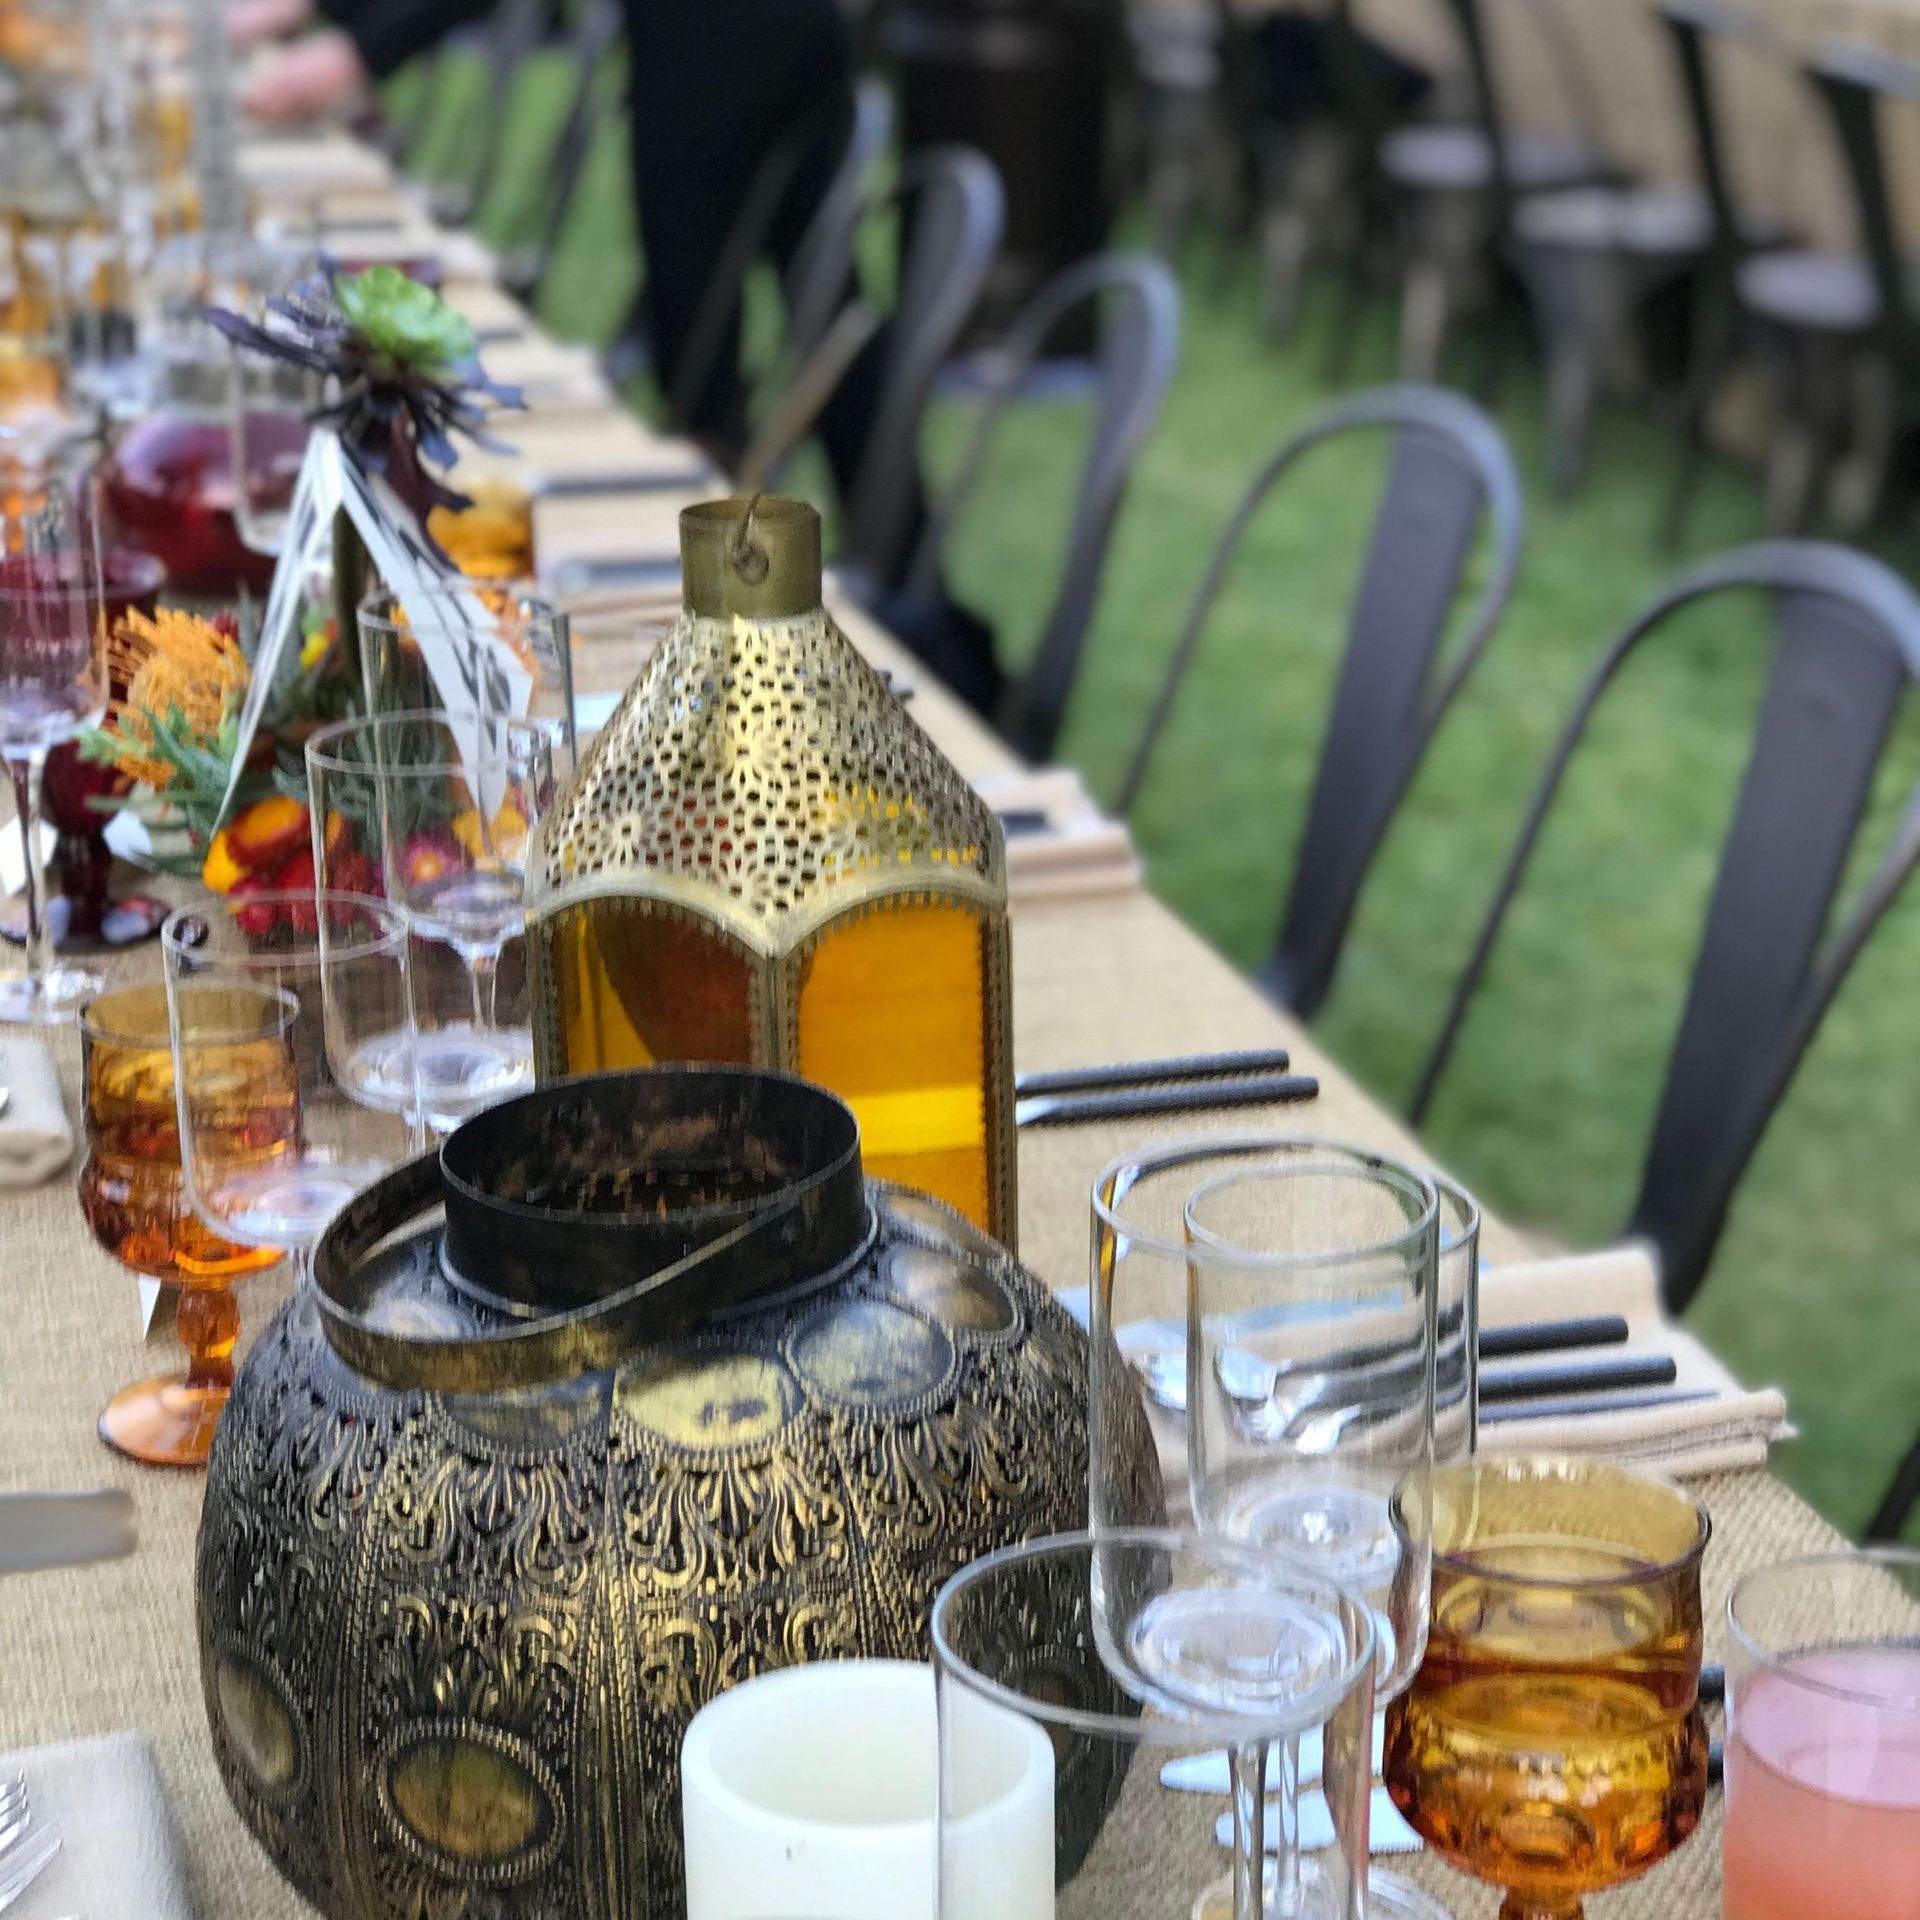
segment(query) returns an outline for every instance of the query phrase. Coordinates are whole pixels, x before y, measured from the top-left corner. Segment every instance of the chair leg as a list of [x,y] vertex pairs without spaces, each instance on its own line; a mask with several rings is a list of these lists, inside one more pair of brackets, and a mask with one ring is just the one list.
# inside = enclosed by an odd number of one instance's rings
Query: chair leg
[[1846,373],[1844,361],[1830,344],[1802,339],[1795,346],[1786,370],[1787,391],[1766,474],[1768,531],[1778,538],[1804,533],[1822,496],[1845,415]]
[[1591,341],[1577,337],[1559,343],[1550,354],[1547,371],[1549,438],[1549,482],[1555,497],[1565,500],[1576,491],[1584,474],[1597,384],[1597,369]]
[[1865,1530],[1865,1540],[1878,1542],[1893,1542],[1900,1539],[1915,1508],[1920,1502],[1920,1437],[1916,1437],[1915,1443],[1899,1467],[1885,1496]]
[[1895,369],[1883,355],[1863,355],[1854,367],[1850,383],[1851,417],[1847,454],[1834,465],[1828,505],[1836,526],[1851,539],[1865,533],[1878,519],[1885,501],[1896,435],[1897,383]]
[[1699,332],[1680,405],[1678,426],[1681,437],[1681,453],[1662,513],[1660,539],[1667,551],[1677,548],[1683,538],[1707,450],[1707,432],[1713,406],[1725,377],[1734,342],[1734,325],[1730,302],[1724,294],[1707,294],[1700,310]]
[[1416,253],[1407,266],[1402,290],[1399,355],[1401,378],[1411,381],[1431,381],[1437,378],[1451,303],[1450,275],[1442,262]]
[[1267,205],[1262,218],[1262,265],[1259,315],[1262,334],[1276,343],[1288,335],[1297,316],[1300,287],[1309,247],[1308,221],[1304,207],[1278,198]]

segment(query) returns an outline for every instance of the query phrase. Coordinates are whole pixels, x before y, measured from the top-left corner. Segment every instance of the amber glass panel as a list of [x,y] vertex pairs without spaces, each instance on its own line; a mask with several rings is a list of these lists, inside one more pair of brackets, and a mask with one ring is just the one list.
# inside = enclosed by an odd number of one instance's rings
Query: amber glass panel
[[866,1171],[933,1193],[992,1234],[1001,1230],[993,1215],[987,1129],[984,988],[986,927],[978,914],[962,906],[918,904],[870,912],[827,929],[803,964],[798,997],[797,1071],[846,1098],[860,1122]]
[[626,903],[602,902],[566,910],[556,921],[551,948],[559,1058],[537,1062],[541,1077],[687,1061],[750,1063],[755,1059],[751,972],[746,957],[691,921],[659,911],[642,911]]

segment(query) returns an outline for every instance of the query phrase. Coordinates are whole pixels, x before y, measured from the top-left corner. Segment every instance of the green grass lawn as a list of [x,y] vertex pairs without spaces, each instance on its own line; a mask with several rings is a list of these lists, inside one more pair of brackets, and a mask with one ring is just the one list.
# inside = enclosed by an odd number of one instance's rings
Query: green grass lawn
[[[1429,1123],[1434,1148],[1496,1208],[1576,1244],[1616,1232],[1630,1201],[1766,665],[1769,633],[1760,604],[1727,602],[1675,621],[1612,696],[1570,778]],[[1906,994],[1920,972],[1920,891],[1908,889],[1851,979],[1750,1169],[1693,1324],[1747,1382],[1783,1385],[1803,1437],[1776,1457],[1783,1474],[1843,1528],[1861,1524],[1920,1418],[1920,1214]],[[1618,408],[1601,418],[1589,482],[1572,504],[1552,504],[1537,485],[1542,413],[1530,363],[1508,375],[1498,417],[1530,481],[1528,559],[1510,613],[1436,741],[1373,869],[1319,1034],[1388,1103],[1404,1100],[1551,739],[1595,654],[1671,569],[1650,535],[1676,443],[1664,423]],[[1159,753],[1135,820],[1154,886],[1231,958],[1252,964],[1271,940],[1382,466],[1378,446],[1328,450],[1296,474],[1256,526]],[[1117,780],[1215,537],[1254,468],[1330,392],[1324,374],[1332,288],[1312,286],[1296,336],[1274,349],[1255,334],[1250,266],[1223,275],[1190,271],[1182,365],[1159,430],[1137,465],[1062,750],[1104,795]],[[1048,592],[1081,442],[1078,414],[1038,407],[1011,422],[954,558],[956,590],[995,618],[1014,663]],[[542,309],[558,331],[601,339],[623,313],[636,277],[621,152],[604,142]],[[1703,488],[1692,531],[1693,553],[1757,536],[1760,501],[1752,478],[1723,466]],[[1920,726],[1906,725],[1888,757],[1863,852],[1877,855],[1920,768]],[[533,73],[520,91],[513,123],[531,158],[553,117],[552,76]],[[1353,365],[1363,383],[1392,378],[1392,315],[1377,302]],[[964,417],[944,404],[928,427],[929,467],[952,460]],[[511,168],[483,223],[499,238],[516,219]],[[1920,541],[1882,548],[1912,578],[1920,568]]]

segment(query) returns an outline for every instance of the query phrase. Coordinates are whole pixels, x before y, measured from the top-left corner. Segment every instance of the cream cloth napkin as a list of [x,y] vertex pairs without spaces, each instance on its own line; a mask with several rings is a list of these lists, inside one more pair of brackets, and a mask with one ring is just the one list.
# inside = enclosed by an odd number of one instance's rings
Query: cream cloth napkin
[[1558,1452],[1600,1456],[1681,1477],[1765,1465],[1772,1441],[1792,1436],[1784,1395],[1774,1388],[1748,1392],[1699,1340],[1667,1318],[1660,1305],[1658,1272],[1652,1252],[1643,1244],[1629,1244],[1588,1255],[1486,1268],[1480,1282],[1480,1317],[1482,1329],[1613,1312],[1627,1319],[1631,1337],[1625,1346],[1596,1350],[1594,1357],[1657,1353],[1673,1357],[1678,1374],[1668,1393],[1710,1393],[1711,1399],[1632,1412],[1507,1421],[1480,1428],[1480,1452],[1487,1454]]
[[1142,867],[1126,826],[1102,814],[1076,772],[1066,769],[988,775],[976,781],[976,788],[998,813],[1036,813],[1045,815],[1047,826],[1008,834],[1006,844],[1009,896],[1016,900],[1131,891],[1141,885]]
[[0,1778],[24,1777],[36,1824],[44,1821],[62,1837],[60,1852],[7,1914],[13,1920],[193,1920],[181,1846],[150,1744],[140,1733],[123,1733],[0,1754]]
[[7,1100],[0,1112],[0,1189],[28,1187],[42,1183],[64,1168],[72,1157],[75,1139],[65,1112],[57,1074],[50,1051],[43,1041],[18,1034],[0,1039],[0,1087],[6,1088]]

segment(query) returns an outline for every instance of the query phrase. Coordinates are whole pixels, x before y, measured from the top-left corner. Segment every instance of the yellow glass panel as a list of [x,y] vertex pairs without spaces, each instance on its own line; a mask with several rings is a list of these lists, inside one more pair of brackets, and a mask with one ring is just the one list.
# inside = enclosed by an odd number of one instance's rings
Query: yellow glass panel
[[861,1124],[863,1160],[868,1172],[930,1192],[958,1208],[985,1231],[993,1232],[986,1104],[985,927],[978,914],[962,906],[917,903],[870,912],[827,929],[803,964],[798,999],[797,1071],[846,1098]]
[[542,1077],[688,1061],[752,1064],[755,1056],[751,971],[745,956],[694,923],[669,914],[606,901],[571,909],[559,916],[551,939],[560,1058],[540,1063]]

